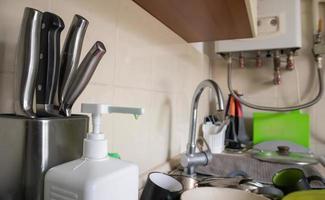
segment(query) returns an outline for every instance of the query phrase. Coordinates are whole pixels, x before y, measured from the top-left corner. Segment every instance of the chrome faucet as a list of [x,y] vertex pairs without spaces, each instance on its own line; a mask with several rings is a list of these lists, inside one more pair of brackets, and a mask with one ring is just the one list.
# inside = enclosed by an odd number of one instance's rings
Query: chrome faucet
[[186,175],[193,176],[195,175],[195,167],[201,165],[207,165],[212,158],[212,153],[208,150],[209,151],[204,151],[197,153],[195,152],[196,148],[196,128],[198,109],[199,100],[202,93],[204,89],[208,87],[212,89],[213,94],[215,102],[218,106],[217,111],[224,111],[224,101],[221,89],[214,81],[210,80],[205,80],[200,83],[197,87],[194,93],[192,100],[190,120],[189,136],[188,140],[187,149],[186,153],[181,156],[181,164],[184,168],[184,172]]

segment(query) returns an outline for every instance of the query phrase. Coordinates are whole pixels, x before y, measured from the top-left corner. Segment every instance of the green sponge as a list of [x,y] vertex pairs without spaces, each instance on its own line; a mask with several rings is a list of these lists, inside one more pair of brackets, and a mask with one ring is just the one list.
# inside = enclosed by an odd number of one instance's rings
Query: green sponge
[[120,154],[116,153],[110,153],[110,151],[107,155],[107,156],[112,158],[121,159],[121,158]]

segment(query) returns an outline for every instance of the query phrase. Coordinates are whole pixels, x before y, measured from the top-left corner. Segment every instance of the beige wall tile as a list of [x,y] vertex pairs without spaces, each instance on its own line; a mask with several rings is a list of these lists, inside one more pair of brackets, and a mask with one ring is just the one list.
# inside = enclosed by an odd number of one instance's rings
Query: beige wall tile
[[129,115],[117,114],[113,114],[113,137],[111,138],[112,142],[113,151],[120,153],[123,159],[129,160],[134,162],[138,164],[142,173],[148,169],[153,166],[149,158],[153,155],[149,146],[150,137],[149,130],[150,125],[152,122],[151,114],[152,104],[152,92],[137,89],[127,88],[116,88],[114,96],[114,105],[121,106],[142,107],[144,110],[144,115],[140,116],[136,121],[134,116]]
[[[173,130],[179,141],[179,145],[175,151],[181,152],[185,151],[189,133],[190,112],[191,102],[191,96],[187,96],[185,93],[181,93],[176,95],[175,100],[175,110],[174,108],[175,114],[172,115],[175,117],[175,123],[173,126]],[[174,153],[173,150],[172,153]]]
[[[40,0],[16,1],[0,0],[0,24],[2,28],[0,35],[0,91],[2,95],[0,99],[0,112],[12,112],[14,51],[18,36],[24,6],[29,6],[56,13],[63,18],[66,27],[61,36],[61,49],[74,14],[80,14],[89,20],[89,25],[85,36],[80,62],[96,40],[100,40],[106,45],[107,51],[90,82],[73,107],[73,113],[80,113],[81,103],[105,103],[122,106],[130,106],[141,107],[145,108],[145,114],[136,121],[133,116],[116,114],[103,116],[102,130],[106,134],[109,146],[108,151],[120,153],[123,159],[134,162],[140,166],[140,171],[144,172],[164,162],[172,156],[185,151],[188,133],[190,104],[194,90],[200,81],[209,78],[210,66],[208,57],[198,52],[168,28],[141,8],[131,0],[95,0],[91,1],[83,0]],[[200,103],[199,116],[199,124],[208,112],[208,92],[205,92]]]
[[[122,86],[132,87],[136,88],[151,89],[152,87],[152,56],[150,56],[150,48],[132,48],[130,47],[124,48],[124,46],[119,46],[118,49],[116,70],[115,71],[115,85]],[[119,44],[123,43],[123,39]]]
[[172,145],[174,141],[175,136],[173,132],[173,125],[175,122],[174,110],[175,108],[173,96],[165,93],[153,92],[152,95],[152,102],[151,113],[149,113],[151,119],[150,123],[149,136],[149,146],[152,156],[150,160],[151,165],[154,165],[156,163],[163,163],[167,161],[171,157]]
[[12,113],[13,111],[13,106],[14,90],[13,86],[14,82],[13,81],[14,77],[13,73],[0,73],[0,93],[1,91],[0,100],[0,113]]
[[182,91],[183,89],[183,77],[182,77],[184,73],[181,66],[178,65],[177,58],[171,55],[165,55],[161,56],[157,56],[153,57],[153,68],[152,72],[153,76],[152,83],[153,90],[164,92],[172,92],[176,93]]

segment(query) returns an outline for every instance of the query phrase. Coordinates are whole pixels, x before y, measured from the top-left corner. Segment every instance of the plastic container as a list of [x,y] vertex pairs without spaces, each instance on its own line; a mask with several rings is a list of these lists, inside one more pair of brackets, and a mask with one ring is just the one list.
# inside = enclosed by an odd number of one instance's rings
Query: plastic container
[[253,113],[253,143],[256,144],[263,142],[276,140],[277,141],[281,140],[282,141],[288,141],[303,146],[307,148],[309,147],[310,131],[310,118],[308,113],[304,113],[299,111],[295,111],[291,112],[281,113],[257,112]]
[[225,147],[225,134],[227,127],[228,126],[224,126],[224,127],[218,134],[217,132],[220,126],[221,126],[221,122],[216,122],[216,124],[213,124],[212,122],[208,122],[204,124],[203,125],[202,127],[203,135],[209,146],[212,153],[221,153],[224,151]]
[[138,190],[139,174],[137,165],[125,161],[107,156],[107,141],[100,129],[100,117],[102,113],[129,113],[135,115],[139,115],[143,113],[143,109],[132,108],[116,107],[107,105],[87,104],[82,104],[82,112],[87,113],[92,113],[93,125],[93,132],[87,134],[87,138],[84,139],[83,150],[83,154],[82,158],[57,166],[49,170],[45,176],[44,199],[47,200],[59,199],[98,200],[138,200]]

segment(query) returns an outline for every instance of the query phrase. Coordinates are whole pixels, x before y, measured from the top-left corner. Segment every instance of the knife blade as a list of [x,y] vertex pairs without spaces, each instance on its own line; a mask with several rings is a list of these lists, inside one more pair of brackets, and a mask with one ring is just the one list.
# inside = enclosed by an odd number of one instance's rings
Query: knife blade
[[40,55],[38,77],[37,81],[36,94],[36,103],[37,115],[43,117],[55,116],[59,116],[58,107],[56,110],[54,107],[54,99],[58,85],[60,52],[60,35],[64,27],[64,22],[60,17],[53,13],[48,12],[44,12],[42,20],[42,27],[40,39]]
[[35,113],[33,109],[33,100],[38,69],[39,62],[40,36],[41,28],[42,12],[35,9],[26,7],[24,11],[19,37],[17,45],[16,61],[15,66],[15,102],[14,109],[16,114],[19,115],[31,118],[35,118],[36,117]]
[[73,77],[67,91],[64,96],[62,104],[60,106],[60,112],[66,116],[71,116],[71,109],[74,103],[83,91],[89,82],[99,63],[103,56],[106,52],[106,49],[103,43],[99,41],[97,41],[88,52],[81,63]]
[[60,67],[59,87],[58,92],[58,100],[61,105],[63,98],[66,94],[68,87],[75,72],[78,66],[84,37],[89,23],[85,18],[79,15],[75,15],[71,24],[67,35],[65,41],[61,56]]

